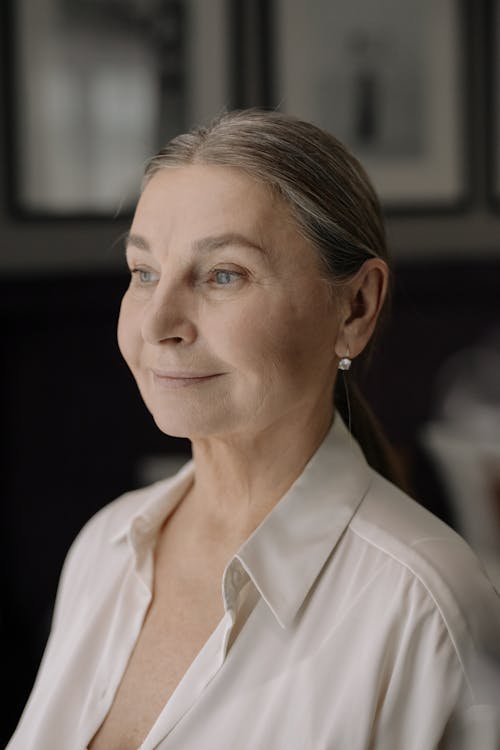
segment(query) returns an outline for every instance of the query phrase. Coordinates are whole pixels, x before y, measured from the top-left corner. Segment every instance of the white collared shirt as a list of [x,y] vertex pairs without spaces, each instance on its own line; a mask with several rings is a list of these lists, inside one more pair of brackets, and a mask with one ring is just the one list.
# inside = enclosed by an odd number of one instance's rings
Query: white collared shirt
[[[141,750],[262,750],[430,750],[434,748],[497,750],[499,684],[497,671],[500,648],[500,600],[470,549],[453,531],[371,470],[338,415],[330,432],[299,478],[227,565],[221,581],[225,615],[194,660],[141,745]],[[99,512],[80,533],[67,558],[60,584],[52,631],[33,692],[8,750],[84,750],[109,711],[151,600],[154,543],[161,525],[192,483],[194,467],[191,461],[173,478],[125,495]]]

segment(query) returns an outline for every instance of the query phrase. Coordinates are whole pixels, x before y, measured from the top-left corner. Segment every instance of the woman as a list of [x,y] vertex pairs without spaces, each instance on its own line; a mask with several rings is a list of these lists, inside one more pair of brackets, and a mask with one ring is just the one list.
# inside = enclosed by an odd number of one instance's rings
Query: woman
[[120,498],[92,518],[74,543],[64,567],[49,644],[31,698],[9,747],[13,750],[199,748],[373,748],[416,750],[458,746],[468,733],[475,743],[494,733],[494,702],[481,675],[500,633],[499,604],[492,587],[464,542],[375,471],[391,472],[383,448],[369,422],[352,418],[352,432],[361,436],[370,467],[335,405],[346,391],[354,394],[346,373],[352,360],[366,350],[385,302],[389,276],[383,226],[376,197],[359,163],[332,137],[313,126],[278,113],[250,111],[222,115],[211,127],[176,138],[150,162],[126,247],[132,282],[122,302],[118,334],[121,351],[160,430],[192,440],[193,459],[177,476]]

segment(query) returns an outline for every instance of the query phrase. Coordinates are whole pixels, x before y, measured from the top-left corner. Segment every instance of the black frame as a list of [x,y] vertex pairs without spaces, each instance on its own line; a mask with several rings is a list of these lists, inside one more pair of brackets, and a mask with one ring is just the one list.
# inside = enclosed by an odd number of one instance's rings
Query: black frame
[[488,0],[486,16],[486,27],[485,31],[487,39],[486,76],[486,120],[487,136],[486,141],[488,150],[486,163],[487,177],[487,193],[489,206],[495,211],[500,212],[500,71],[500,0]]
[[230,39],[230,55],[233,62],[231,86],[231,105],[237,109],[255,106],[263,108],[270,108],[273,102],[272,79],[271,73],[274,63],[272,54],[274,30],[272,0],[228,0],[229,26],[231,34]]
[[[274,0],[230,0],[233,25],[233,54],[236,64],[234,69],[233,90],[237,107],[260,106],[267,108],[279,108],[275,86],[276,62],[274,55],[274,32],[276,25],[276,8]],[[456,196],[451,196],[449,200],[417,200],[393,204],[384,200],[383,209],[385,214],[391,216],[406,216],[426,214],[451,215],[463,213],[470,205],[477,187],[473,182],[471,147],[471,116],[469,104],[472,92],[471,67],[468,63],[472,41],[470,17],[472,10],[467,0],[449,0],[455,4],[458,22],[458,37],[456,43],[458,54],[457,80],[465,82],[459,91],[462,150],[459,156],[461,177]]]
[[[114,220],[130,220],[133,214],[133,205],[128,205],[116,212],[107,210],[97,211],[87,209],[66,211],[49,210],[38,210],[24,203],[19,164],[19,157],[21,146],[21,115],[17,97],[19,77],[18,66],[16,62],[16,44],[20,32],[16,0],[4,0],[0,9],[0,17],[2,22],[3,60],[3,81],[7,115],[5,125],[6,204],[10,216],[16,220],[44,222],[70,223],[88,221],[100,224]],[[184,68],[185,49],[183,35],[180,40],[174,40],[170,48],[162,47],[162,58],[167,59],[171,67],[166,70],[159,70],[161,85],[178,94],[181,100],[185,85]],[[178,12],[180,24],[184,25],[188,19],[182,0],[168,0],[174,12]],[[178,116],[183,122],[181,130],[185,128],[185,110],[183,106]],[[158,148],[163,140],[158,132]]]

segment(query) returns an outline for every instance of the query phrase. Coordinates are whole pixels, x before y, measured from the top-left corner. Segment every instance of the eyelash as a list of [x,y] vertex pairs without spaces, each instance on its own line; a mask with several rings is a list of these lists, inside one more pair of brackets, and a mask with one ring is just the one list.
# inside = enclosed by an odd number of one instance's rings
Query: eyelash
[[142,268],[131,268],[131,274],[136,276],[139,284],[146,286],[152,283],[152,281],[146,281],[140,276],[143,274],[150,274],[150,275],[154,274],[154,271]]
[[[242,278],[243,274],[240,272],[222,268],[218,268],[211,271],[211,279],[215,286],[229,286]],[[234,277],[233,280],[227,283],[219,283],[214,279],[219,275],[224,275]]]
[[[215,286],[219,287],[226,286],[230,286],[243,278],[244,273],[224,268],[211,269],[209,282]],[[151,279],[145,280],[142,275],[147,275],[151,276],[155,274],[154,271],[138,267],[131,269],[131,274],[136,276],[138,283],[142,286],[148,286],[155,281]],[[221,275],[230,276],[232,280],[226,283],[217,282],[217,276]]]

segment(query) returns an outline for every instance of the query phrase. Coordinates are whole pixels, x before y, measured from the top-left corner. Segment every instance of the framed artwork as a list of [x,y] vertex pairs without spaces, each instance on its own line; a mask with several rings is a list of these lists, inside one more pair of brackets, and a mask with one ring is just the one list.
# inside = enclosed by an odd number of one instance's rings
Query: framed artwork
[[311,120],[334,134],[356,154],[371,176],[385,209],[389,211],[446,210],[461,208],[467,196],[467,132],[466,103],[467,87],[464,42],[465,29],[463,3],[458,0],[380,0],[368,4],[365,0],[317,0],[314,4],[297,0],[273,0],[273,23],[272,106]]
[[500,210],[500,0],[490,0],[488,23],[488,27],[490,38],[487,78],[490,84],[488,94],[488,126],[489,130],[488,147],[490,151],[490,157],[488,161],[489,171],[489,196],[492,205],[496,210]]
[[130,211],[137,197],[144,163],[163,141],[185,128],[184,48],[186,17],[183,0],[167,0],[161,3],[139,3],[132,0],[10,0],[8,14],[10,119],[9,126],[10,191],[13,210],[26,217],[70,218],[75,217],[109,217]]

